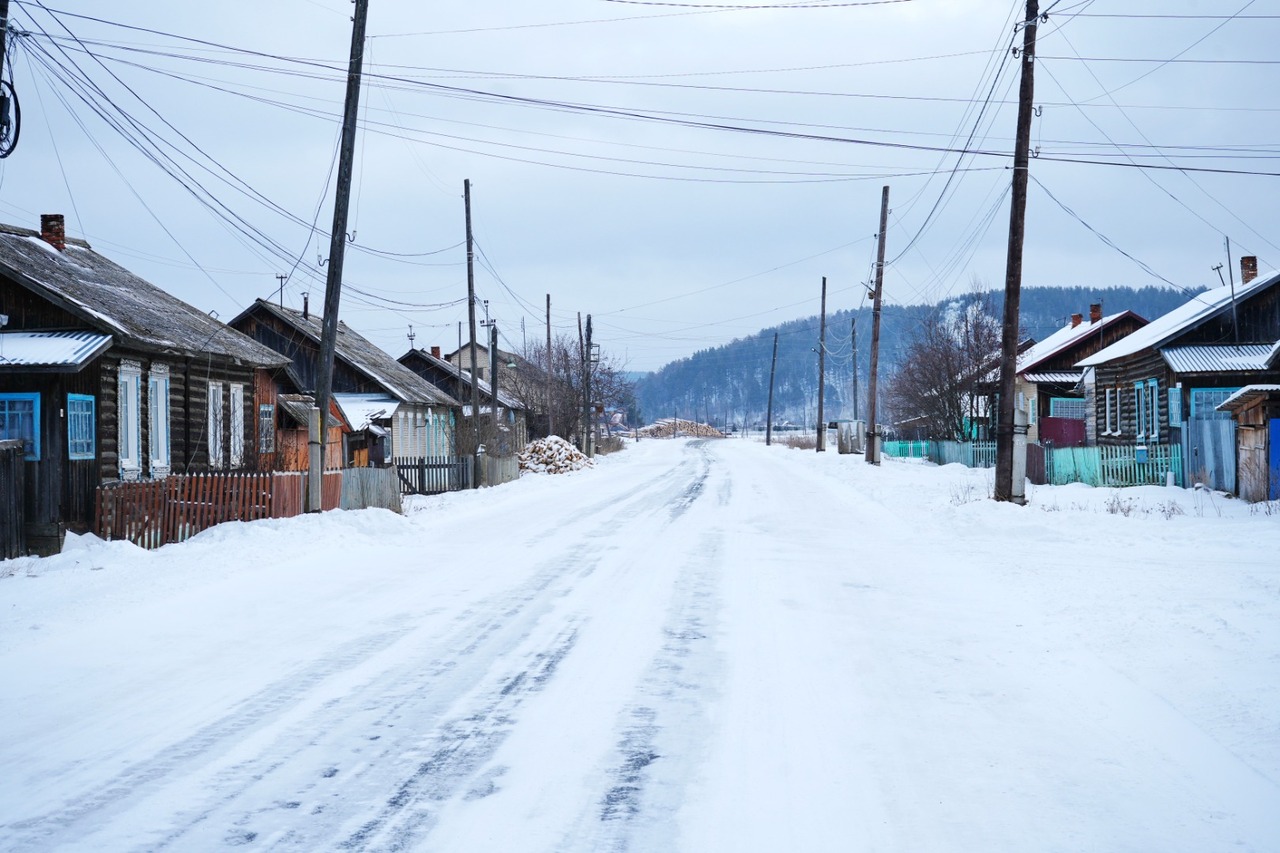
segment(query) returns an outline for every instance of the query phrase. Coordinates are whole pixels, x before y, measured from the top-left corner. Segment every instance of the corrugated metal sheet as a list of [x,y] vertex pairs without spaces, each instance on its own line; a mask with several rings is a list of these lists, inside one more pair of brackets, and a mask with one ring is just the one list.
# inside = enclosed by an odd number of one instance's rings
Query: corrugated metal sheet
[[1243,408],[1257,399],[1264,399],[1280,393],[1280,384],[1256,384],[1244,387],[1229,397],[1216,407],[1220,411],[1228,411],[1239,408]]
[[1024,374],[1023,378],[1027,381],[1039,384],[1068,384],[1073,385],[1081,381],[1083,375],[1083,371],[1052,372],[1030,373]]
[[334,393],[333,397],[349,424],[357,431],[367,428],[374,419],[390,418],[399,407],[400,402],[390,395],[379,394]]
[[77,371],[87,363],[110,347],[112,340],[111,336],[91,331],[82,330],[57,332],[29,331],[0,332],[0,369],[7,368]]
[[1255,372],[1265,370],[1265,363],[1271,349],[1269,344],[1246,344],[1242,345],[1202,345],[1164,348],[1160,351],[1165,363],[1177,373]]

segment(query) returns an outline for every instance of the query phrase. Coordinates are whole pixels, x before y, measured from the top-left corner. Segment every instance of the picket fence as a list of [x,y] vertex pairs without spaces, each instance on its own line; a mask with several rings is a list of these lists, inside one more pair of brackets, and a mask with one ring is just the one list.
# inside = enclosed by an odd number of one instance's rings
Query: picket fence
[[[1165,485],[1169,471],[1174,473],[1175,485],[1184,486],[1181,446],[1172,445],[1068,447],[1059,448],[1028,445],[1028,475],[1032,480],[1057,485],[1082,483],[1094,486],[1121,487],[1144,485]],[[995,468],[995,442],[916,441],[912,442],[885,442],[882,451],[887,456],[903,458],[924,458],[939,464],[958,464],[974,468]]]

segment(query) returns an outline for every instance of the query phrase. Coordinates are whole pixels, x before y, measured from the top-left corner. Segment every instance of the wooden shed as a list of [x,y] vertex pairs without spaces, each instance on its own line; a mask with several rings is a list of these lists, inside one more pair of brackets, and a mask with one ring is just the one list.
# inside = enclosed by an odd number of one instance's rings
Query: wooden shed
[[1244,387],[1219,405],[1218,409],[1230,413],[1236,422],[1237,450],[1238,493],[1241,498],[1253,502],[1280,500],[1280,384],[1258,384]]

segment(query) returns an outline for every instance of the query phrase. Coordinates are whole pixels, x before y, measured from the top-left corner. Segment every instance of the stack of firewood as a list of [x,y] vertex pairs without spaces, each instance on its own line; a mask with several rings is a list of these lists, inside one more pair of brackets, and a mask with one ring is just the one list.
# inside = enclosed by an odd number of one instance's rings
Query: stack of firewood
[[672,438],[674,433],[676,437],[687,437],[724,438],[723,434],[718,430],[706,424],[680,419],[663,419],[652,425],[643,428],[638,431],[642,436],[657,438]]
[[592,467],[593,463],[588,457],[567,441],[556,435],[532,441],[519,456],[519,464],[521,472],[544,473],[566,473]]

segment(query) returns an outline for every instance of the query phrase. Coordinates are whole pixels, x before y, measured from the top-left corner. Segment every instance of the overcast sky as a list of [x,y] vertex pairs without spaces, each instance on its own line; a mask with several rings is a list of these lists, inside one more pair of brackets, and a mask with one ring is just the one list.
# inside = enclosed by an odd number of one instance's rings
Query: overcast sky
[[[858,307],[871,274],[882,185],[891,186],[885,299],[910,304],[1003,282],[1018,68],[1009,50],[1026,0],[928,0],[790,8],[749,0],[730,8],[600,0],[419,2],[372,0],[341,318],[397,357],[407,348],[410,324],[419,346],[455,347],[466,312],[463,180],[471,179],[478,288],[509,347],[544,335],[546,293],[556,331],[576,333],[576,313],[593,314],[597,340],[631,369],[647,370],[778,322],[817,313],[821,276],[829,277],[829,310]],[[36,228],[41,213],[64,212],[68,233],[178,296],[227,320],[258,297],[275,297],[283,273],[285,304],[321,306],[336,153],[354,6],[345,0],[225,0],[213,4],[13,0],[10,56],[23,119],[17,150],[0,164],[0,220]],[[1024,286],[1173,284],[1187,289],[1216,283],[1229,236],[1233,255],[1257,254],[1264,270],[1279,266],[1280,103],[1275,99],[1280,3],[1264,0],[1041,0],[1050,13],[1040,35]]]

